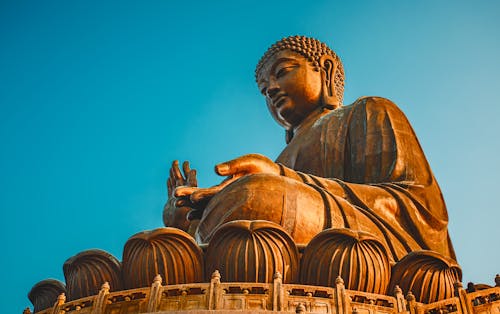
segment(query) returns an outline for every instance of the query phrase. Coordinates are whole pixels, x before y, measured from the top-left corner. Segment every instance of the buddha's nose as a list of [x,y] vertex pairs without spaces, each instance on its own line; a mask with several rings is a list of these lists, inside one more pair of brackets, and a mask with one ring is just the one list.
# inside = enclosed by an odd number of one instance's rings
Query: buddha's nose
[[267,96],[272,99],[279,91],[279,87],[278,86],[275,82],[273,83],[270,82],[270,84],[267,89]]

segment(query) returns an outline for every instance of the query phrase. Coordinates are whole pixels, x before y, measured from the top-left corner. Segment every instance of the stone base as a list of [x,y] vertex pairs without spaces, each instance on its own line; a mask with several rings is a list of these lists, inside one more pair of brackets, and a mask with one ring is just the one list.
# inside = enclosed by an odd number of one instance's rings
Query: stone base
[[42,314],[63,313],[69,314],[128,313],[184,313],[188,314],[207,313],[281,313],[285,312],[292,313],[386,314],[451,313],[500,313],[500,286],[471,293],[467,293],[458,283],[455,290],[456,297],[428,304],[416,302],[410,291],[405,297],[397,286],[393,296],[375,294],[350,290],[346,290],[342,279],[338,278],[334,287],[327,287],[292,284],[283,284],[279,275],[275,276],[273,283],[255,283],[221,282],[217,271],[209,283],[199,283],[161,286],[161,278],[157,277],[152,287],[113,292],[109,293],[109,285],[104,285],[98,295],[65,303],[64,293],[60,295],[55,305],[38,313]]

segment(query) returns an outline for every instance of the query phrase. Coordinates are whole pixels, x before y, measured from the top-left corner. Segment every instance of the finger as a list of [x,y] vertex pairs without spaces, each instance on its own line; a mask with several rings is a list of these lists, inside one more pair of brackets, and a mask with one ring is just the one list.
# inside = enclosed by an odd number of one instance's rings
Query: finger
[[181,186],[179,187],[177,187],[174,191],[174,196],[176,197],[180,197],[189,196],[196,191],[200,189],[200,188],[195,187]]
[[187,185],[193,187],[197,187],[198,185],[197,179],[196,175],[197,173],[195,169],[191,169],[187,176]]
[[172,163],[170,170],[170,177],[174,179],[176,178],[175,171],[174,172],[175,164],[178,163],[177,159],[176,161],[175,159]]
[[221,183],[218,185],[209,188],[199,189],[196,190],[192,192],[190,198],[191,202],[196,204],[197,203],[201,202],[205,199],[209,198],[213,196],[219,192],[225,187],[238,179],[240,177],[233,177],[225,180]]
[[216,194],[221,190],[222,190],[222,187],[218,186],[213,186],[213,187],[202,189],[200,189],[192,193],[190,197],[190,201],[195,204],[204,201],[205,199],[213,197]]
[[179,168],[179,164],[178,160],[175,160],[172,165],[172,173],[174,178],[175,178],[177,187],[178,186],[181,185],[184,185],[184,179]]
[[216,165],[215,169],[216,173],[222,176],[227,176],[239,173],[244,174],[249,172],[254,169],[259,162],[264,158],[266,158],[261,155],[255,154],[248,154],[250,155],[245,155],[235,159]]
[[169,197],[171,194],[172,196],[172,184],[170,176],[167,180],[167,187]]
[[190,168],[189,161],[184,161],[182,167],[183,167],[184,177],[188,178],[187,177],[191,169]]

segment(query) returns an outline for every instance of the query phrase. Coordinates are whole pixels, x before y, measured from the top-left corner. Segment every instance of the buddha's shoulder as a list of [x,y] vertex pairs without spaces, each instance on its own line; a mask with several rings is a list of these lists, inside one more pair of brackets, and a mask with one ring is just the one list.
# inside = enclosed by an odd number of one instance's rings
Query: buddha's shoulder
[[383,97],[375,96],[363,96],[358,98],[355,102],[350,105],[345,107],[352,107],[349,109],[354,110],[377,111],[384,111],[403,114],[399,107],[395,103],[388,99]]

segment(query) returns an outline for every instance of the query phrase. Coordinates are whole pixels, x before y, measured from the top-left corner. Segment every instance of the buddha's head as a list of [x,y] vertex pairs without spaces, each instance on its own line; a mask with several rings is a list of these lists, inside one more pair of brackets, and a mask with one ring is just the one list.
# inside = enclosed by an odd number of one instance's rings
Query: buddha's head
[[341,106],[343,96],[344,74],[341,61],[327,45],[315,39],[302,36],[291,36],[277,42],[269,48],[259,62],[256,68],[256,79],[261,93],[265,96],[268,107],[275,120],[290,132],[312,113],[321,108],[335,109]]

